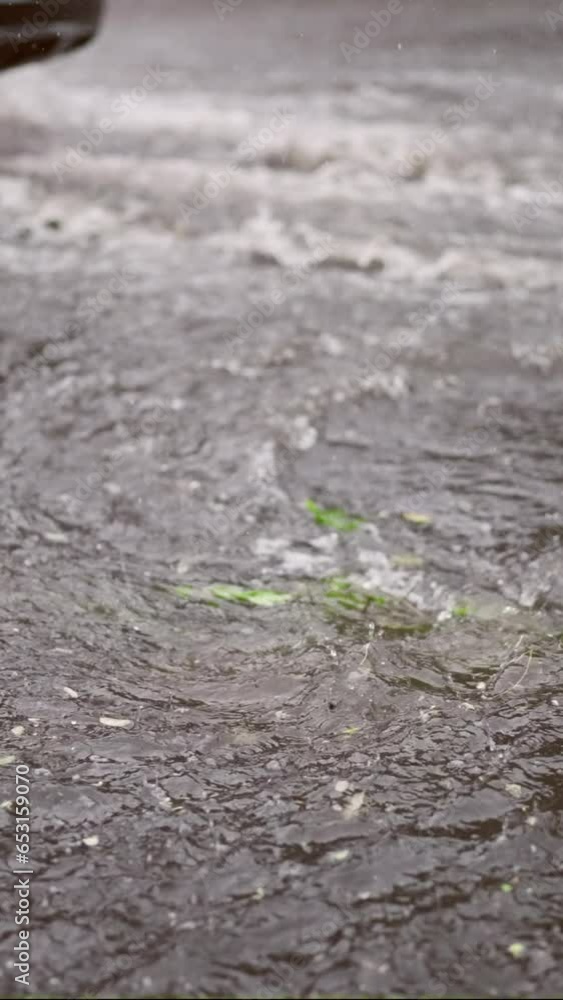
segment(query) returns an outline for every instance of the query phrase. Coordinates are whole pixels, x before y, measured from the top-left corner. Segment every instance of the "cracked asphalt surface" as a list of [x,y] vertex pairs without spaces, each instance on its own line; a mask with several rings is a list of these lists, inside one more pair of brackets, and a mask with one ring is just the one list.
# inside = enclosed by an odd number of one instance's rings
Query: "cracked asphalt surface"
[[[79,54],[5,74],[0,81],[1,690],[0,833],[6,871],[13,866],[16,762],[30,766],[32,889],[32,990],[40,995],[113,997],[560,996],[562,984],[562,497],[561,328],[563,29],[533,3],[404,3],[369,43],[349,51],[371,18],[369,3],[241,3],[229,12],[212,4],[113,0],[100,40]],[[9,874],[0,893],[1,995],[14,997],[14,898]],[[305,501],[342,513],[313,515]]]

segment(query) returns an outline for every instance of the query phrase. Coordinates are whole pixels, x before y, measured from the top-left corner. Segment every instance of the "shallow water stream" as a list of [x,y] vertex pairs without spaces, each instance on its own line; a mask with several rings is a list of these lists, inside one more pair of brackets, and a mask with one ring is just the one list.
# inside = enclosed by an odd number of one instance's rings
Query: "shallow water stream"
[[[373,41],[346,61],[343,48],[370,19],[370,4],[265,4],[244,0],[221,20],[211,3],[139,2],[116,0],[100,41],[79,55],[5,75],[0,82],[1,690],[1,836],[7,859],[13,845],[13,768],[18,760],[31,766],[33,890],[33,990],[55,996],[377,996],[552,997],[562,990],[562,603],[562,194],[562,26],[552,29],[537,4],[405,2]],[[13,893],[1,896],[2,996],[12,996]]]

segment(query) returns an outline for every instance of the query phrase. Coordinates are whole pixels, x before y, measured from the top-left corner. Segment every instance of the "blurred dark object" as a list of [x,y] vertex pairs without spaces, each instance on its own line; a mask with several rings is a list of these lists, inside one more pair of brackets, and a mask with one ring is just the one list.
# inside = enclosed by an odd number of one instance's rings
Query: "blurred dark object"
[[102,12],[103,0],[0,0],[0,70],[43,58],[73,49],[89,41],[96,32]]

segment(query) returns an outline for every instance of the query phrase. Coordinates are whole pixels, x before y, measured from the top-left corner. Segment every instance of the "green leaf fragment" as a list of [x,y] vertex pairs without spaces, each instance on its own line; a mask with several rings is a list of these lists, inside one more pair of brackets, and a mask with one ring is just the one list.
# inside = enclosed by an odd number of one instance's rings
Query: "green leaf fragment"
[[459,605],[453,608],[452,615],[459,618],[464,618],[468,616],[470,612],[468,605],[462,604],[464,605]]
[[289,602],[293,599],[293,594],[264,589],[249,589],[235,585],[227,584],[219,584],[211,587],[211,592],[213,596],[221,600],[259,607],[271,607]]
[[500,890],[504,893],[511,893],[513,890],[513,885],[510,883],[505,882],[500,885]]
[[428,621],[422,621],[415,623],[386,621],[381,626],[385,632],[397,637],[401,636],[416,635],[418,634],[423,635],[431,631],[433,627],[432,623]]
[[350,736],[354,735],[360,731],[361,727],[354,725],[347,727],[342,730],[342,735]]
[[351,582],[345,578],[341,578],[337,577],[330,581],[325,592],[327,598],[334,599],[342,606],[349,609],[363,611],[367,608],[370,603],[376,604],[382,606],[387,605],[387,598],[381,595],[375,595],[355,588]]
[[[226,601],[259,607],[272,607],[279,604],[284,604],[293,599],[294,594],[265,589],[246,588],[238,585],[218,583],[199,591],[193,585],[180,585],[167,588],[170,593],[182,600],[196,599],[203,600],[210,605],[218,606],[217,601]],[[218,600],[214,602],[211,597]]]
[[364,610],[367,603],[367,595],[356,590],[350,582],[343,578],[336,578],[329,583],[329,585],[326,590],[326,596],[337,601],[341,605],[347,608],[358,610]]
[[336,531],[345,532],[351,532],[356,530],[366,521],[362,517],[350,515],[341,508],[323,508],[311,499],[305,501],[305,508],[312,514],[315,521],[318,525],[326,527]]

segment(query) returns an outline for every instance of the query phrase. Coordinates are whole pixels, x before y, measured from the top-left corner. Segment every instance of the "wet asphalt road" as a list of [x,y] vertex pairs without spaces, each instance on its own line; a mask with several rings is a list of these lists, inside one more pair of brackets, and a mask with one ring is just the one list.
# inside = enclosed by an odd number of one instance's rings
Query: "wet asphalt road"
[[[33,880],[32,987],[40,995],[153,996],[559,996],[563,987],[562,892],[562,384],[563,28],[534,3],[403,4],[371,41],[350,51],[379,5],[242,2],[229,13],[208,3],[115,1],[100,41],[78,55],[4,75],[0,82],[1,702],[1,843],[7,866],[13,865],[15,763],[30,766]],[[14,997],[14,896],[9,876],[0,895],[1,995]],[[358,524],[311,514],[307,500],[361,517]]]

